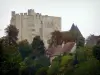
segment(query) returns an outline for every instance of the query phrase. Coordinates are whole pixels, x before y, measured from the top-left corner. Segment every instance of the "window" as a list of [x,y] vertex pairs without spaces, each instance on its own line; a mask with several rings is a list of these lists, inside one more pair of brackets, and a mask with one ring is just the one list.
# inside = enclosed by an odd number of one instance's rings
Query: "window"
[[43,21],[39,21],[41,22],[42,25],[43,23]]
[[31,26],[36,26],[33,24],[31,24]]
[[35,31],[35,29],[32,29],[32,31]]
[[34,27],[35,25],[36,24],[29,23],[27,24],[31,27]]
[[53,23],[51,22],[47,22],[49,23],[45,26],[48,28],[52,28],[53,27]]

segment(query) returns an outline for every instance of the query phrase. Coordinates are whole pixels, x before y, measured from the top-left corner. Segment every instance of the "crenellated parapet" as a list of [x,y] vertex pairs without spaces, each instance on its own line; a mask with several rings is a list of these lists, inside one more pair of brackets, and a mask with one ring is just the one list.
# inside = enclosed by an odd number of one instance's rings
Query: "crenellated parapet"
[[34,15],[35,11],[34,13],[34,9],[28,9],[28,15]]
[[15,14],[15,11],[12,11],[11,14],[11,16],[15,16],[16,12]]
[[37,18],[47,18],[56,19],[60,19],[61,21],[61,17],[52,16],[46,15],[42,15],[41,13],[37,13],[33,10],[35,9],[27,9],[29,10],[25,13],[17,13],[14,11],[11,12],[11,16],[13,17],[14,16],[35,16]]

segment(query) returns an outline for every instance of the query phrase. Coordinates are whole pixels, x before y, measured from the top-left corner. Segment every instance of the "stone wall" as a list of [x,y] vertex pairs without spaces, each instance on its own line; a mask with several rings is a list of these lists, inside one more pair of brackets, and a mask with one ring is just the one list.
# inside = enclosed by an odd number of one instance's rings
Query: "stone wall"
[[22,13],[18,14],[17,15],[15,11],[12,11],[12,15],[10,23],[13,25],[14,25],[18,28],[16,29],[19,29],[19,33],[18,37],[19,41],[26,39],[30,42],[28,43],[31,43],[33,39],[36,35],[40,35],[40,36],[43,40],[46,46],[47,46],[47,40],[51,37],[50,34],[52,32],[56,30],[59,30],[60,32],[61,28],[61,18],[59,17],[50,16],[46,15],[41,15],[40,13],[36,13],[33,9],[29,9],[27,13]]

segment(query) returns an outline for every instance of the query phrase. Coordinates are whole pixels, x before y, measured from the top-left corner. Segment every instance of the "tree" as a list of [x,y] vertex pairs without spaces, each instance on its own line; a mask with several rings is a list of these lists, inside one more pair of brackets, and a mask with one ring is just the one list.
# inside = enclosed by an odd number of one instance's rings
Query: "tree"
[[70,42],[74,42],[76,40],[74,35],[75,35],[73,32],[69,31],[65,31],[61,32],[62,34],[62,39],[64,43]]
[[0,62],[4,61],[3,56],[3,47],[2,43],[3,41],[4,40],[0,39],[0,59],[1,61]]
[[78,65],[79,67],[76,68],[72,74],[73,75],[100,75],[100,65],[99,61],[93,58],[94,59],[83,62]]
[[54,46],[61,45],[62,43],[62,35],[60,31],[55,31],[51,33],[52,36],[50,40],[48,41],[50,41],[49,46],[49,47]]
[[21,75],[35,75],[35,74],[37,70],[37,68],[35,66],[34,60],[29,56],[25,58],[24,61],[23,60],[20,64],[20,67]]
[[77,38],[77,47],[79,48],[80,47],[84,47],[85,41],[86,40],[82,37],[78,37],[80,38]]
[[0,49],[1,53],[0,51],[2,60],[0,60],[0,66],[1,64],[0,69],[1,72],[0,73],[5,74],[3,75],[8,74],[14,74],[18,75],[19,71],[19,62],[21,62],[22,61],[19,53],[17,50],[17,47],[13,45],[8,45],[6,39],[7,38],[1,38],[0,43],[1,48]]
[[72,66],[73,62],[73,59],[72,61],[73,57],[74,56],[69,55],[66,55],[62,56],[62,58],[60,64],[59,73],[61,74],[65,74],[63,75],[67,74],[70,75],[73,70],[73,64]]
[[45,47],[43,42],[40,38],[40,36],[36,36],[36,38],[35,36],[32,42],[32,47],[34,55],[33,53],[33,55],[38,56],[46,54],[45,53]]
[[47,70],[50,68],[48,67],[43,67],[39,69],[36,73],[36,75],[47,75]]
[[77,59],[79,63],[83,62],[87,60],[87,58],[86,54],[84,50],[84,47],[79,47],[81,48],[76,49],[76,53]]
[[32,48],[28,41],[26,40],[22,40],[24,41],[20,41],[18,45],[19,49],[19,53],[20,52],[23,59],[24,61],[24,59],[32,54]]
[[48,75],[66,75],[66,74],[70,75],[73,70],[73,64],[72,66],[73,61],[72,63],[73,59],[72,61],[73,57],[74,56],[67,55],[63,55],[65,56],[58,55],[60,56],[55,57],[52,62],[50,67],[47,72],[48,72]]
[[85,46],[84,49],[87,59],[88,60],[92,60],[90,59],[94,58],[93,53],[93,47],[87,46]]
[[34,60],[35,63],[40,65],[44,67],[46,67],[50,65],[50,60],[46,55],[42,55],[36,60]]
[[13,25],[9,25],[5,30],[6,33],[9,41],[9,44],[14,43],[12,44],[16,44],[16,42],[18,38],[17,39],[18,33],[18,29]]
[[93,53],[94,57],[100,61],[100,39],[98,39],[97,43],[93,48]]
[[11,25],[9,25],[5,30],[7,35],[6,36],[1,38],[0,41],[0,43],[1,49],[0,49],[3,60],[1,63],[3,64],[0,66],[0,73],[2,73],[4,75],[19,75],[19,66],[20,68],[19,62],[21,62],[22,61],[20,55],[20,53],[18,51],[17,42],[16,44],[17,39],[18,31],[15,26]]
[[3,37],[2,40],[2,44],[3,54],[5,54],[10,55],[15,53],[19,51],[18,50],[17,44],[9,44],[9,41],[7,37]]
[[1,70],[0,74],[1,73],[4,75],[10,75],[8,74],[13,75],[14,74],[15,75],[19,75],[19,71],[20,65],[19,64],[22,60],[21,61],[21,57],[19,53],[14,53],[16,54],[3,54],[4,59],[5,57],[4,61],[0,62],[3,64],[0,66],[0,72]]
[[48,74],[46,75],[57,75],[57,74],[59,71],[59,63],[60,65],[59,60],[54,60],[51,65],[47,72]]

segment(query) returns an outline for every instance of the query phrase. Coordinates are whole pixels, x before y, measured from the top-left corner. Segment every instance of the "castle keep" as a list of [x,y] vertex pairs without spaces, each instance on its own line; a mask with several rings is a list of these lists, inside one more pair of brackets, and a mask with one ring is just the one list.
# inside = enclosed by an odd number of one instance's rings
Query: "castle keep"
[[20,41],[27,39],[29,43],[31,43],[33,39],[36,35],[39,35],[43,40],[46,46],[49,46],[47,44],[47,40],[50,39],[51,35],[50,37],[50,33],[56,30],[62,31],[61,30],[61,17],[56,17],[45,15],[41,15],[40,13],[36,13],[33,9],[29,9],[27,13],[22,13],[18,14],[14,11],[12,11],[12,13],[10,14],[12,14],[10,23],[11,25],[15,25],[18,30],[19,28],[19,32],[18,39]]

